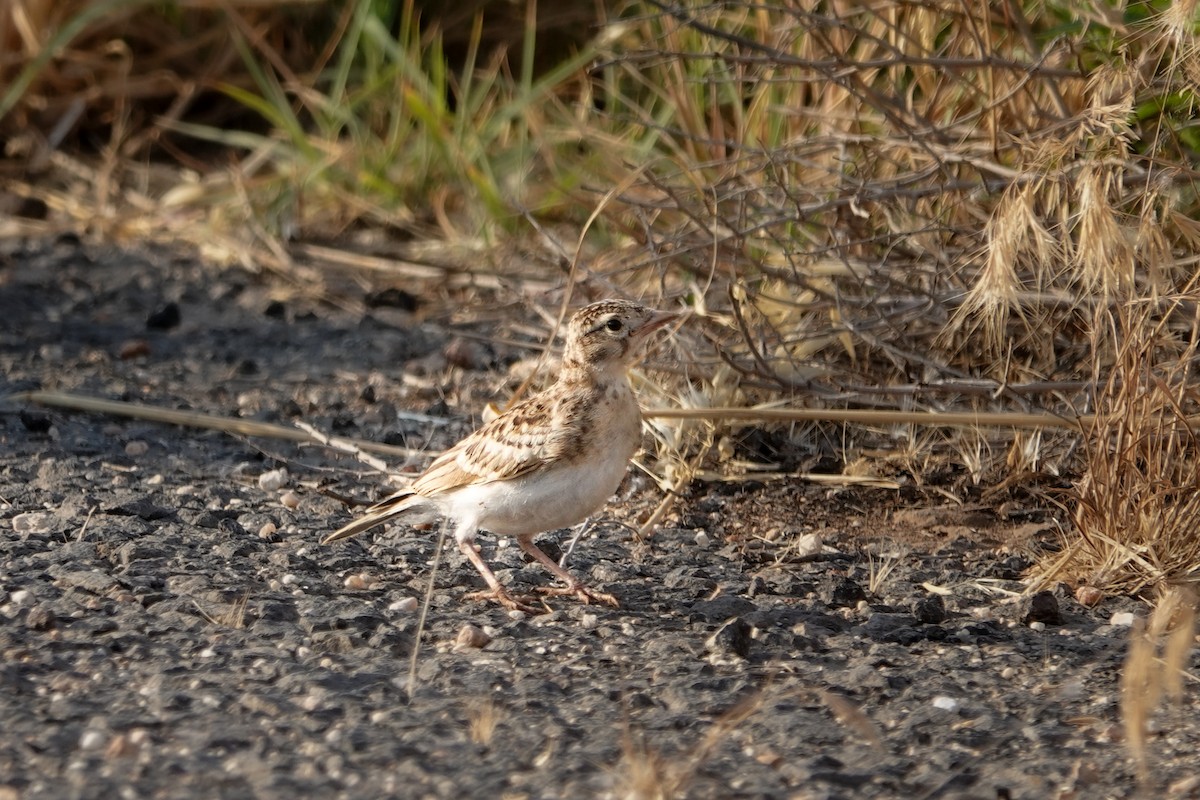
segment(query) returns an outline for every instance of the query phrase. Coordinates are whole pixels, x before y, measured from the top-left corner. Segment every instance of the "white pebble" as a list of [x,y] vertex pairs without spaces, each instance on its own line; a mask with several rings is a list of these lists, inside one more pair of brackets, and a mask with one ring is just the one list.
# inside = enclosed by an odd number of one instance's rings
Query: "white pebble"
[[808,558],[821,554],[824,545],[821,536],[815,533],[807,533],[798,537],[790,549],[790,555],[795,558]]
[[49,531],[52,519],[52,514],[44,511],[27,512],[14,516],[11,521],[12,527],[15,532],[24,532],[43,533]]
[[204,659],[214,658],[217,654],[215,650],[210,647],[206,647],[198,653],[198,657]]
[[696,545],[701,548],[706,548],[711,544],[711,539],[705,531],[702,530],[695,532],[694,539]]
[[1029,623],[1029,628],[1034,631],[1044,631],[1046,627],[1045,623],[1040,621],[1033,621]]
[[280,468],[266,472],[259,476],[258,481],[259,488],[264,491],[274,491],[280,489],[287,483],[288,477],[288,472],[286,468]]
[[149,446],[145,441],[139,440],[134,440],[127,443],[124,449],[126,455],[135,458],[145,455],[149,451]]
[[585,630],[590,630],[596,628],[598,624],[598,615],[586,612],[581,615],[579,623],[581,628]]
[[1129,627],[1133,625],[1135,616],[1133,612],[1116,612],[1110,618],[1109,623],[1114,626]]
[[418,608],[418,602],[416,598],[411,597],[407,597],[392,602],[388,607],[388,610],[395,613],[411,613]]
[[289,573],[282,576],[281,581],[282,585],[294,585],[300,583],[300,578],[294,574]]
[[1001,670],[1000,675],[1001,678],[1006,680],[1011,679],[1016,675],[1016,669],[1011,666],[1007,666]]
[[958,700],[950,697],[940,695],[934,697],[932,700],[932,705],[936,708],[948,711],[953,711],[957,709],[960,704]]
[[527,614],[519,609],[512,609],[508,611],[508,616],[511,620],[518,621],[522,621],[527,618]]
[[281,494],[280,501],[283,506],[289,509],[293,510],[299,507],[300,503],[300,495],[291,489]]
[[19,589],[10,594],[9,599],[12,604],[16,606],[23,606],[28,604],[32,599],[32,594],[29,590]]
[[86,730],[80,737],[79,745],[82,750],[95,750],[99,749],[104,745],[106,738],[105,734],[101,731],[95,730]]
[[155,474],[145,480],[146,485],[156,486],[164,484],[164,476],[161,474]]

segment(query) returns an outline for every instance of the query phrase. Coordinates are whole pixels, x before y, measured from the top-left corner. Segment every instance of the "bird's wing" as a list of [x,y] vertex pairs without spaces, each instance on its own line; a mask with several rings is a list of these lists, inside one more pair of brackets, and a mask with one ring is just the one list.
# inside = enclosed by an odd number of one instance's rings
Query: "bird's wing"
[[584,433],[581,415],[584,411],[572,396],[549,396],[543,393],[520,403],[474,432],[435,460],[410,488],[419,494],[430,496],[453,490],[467,485],[509,480],[543,469],[575,452]]

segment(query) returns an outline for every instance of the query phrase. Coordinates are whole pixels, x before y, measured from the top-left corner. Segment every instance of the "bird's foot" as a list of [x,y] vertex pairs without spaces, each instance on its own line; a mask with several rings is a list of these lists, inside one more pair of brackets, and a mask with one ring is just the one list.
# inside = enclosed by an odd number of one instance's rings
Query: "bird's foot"
[[517,611],[532,615],[548,614],[549,610],[544,603],[539,606],[530,605],[537,598],[516,597],[502,588],[477,591],[467,594],[467,600],[490,600],[496,602],[508,610]]
[[541,594],[552,596],[573,596],[577,598],[584,604],[590,604],[594,603],[607,605],[613,608],[620,608],[619,602],[613,595],[593,589],[580,582],[575,582],[567,586],[559,587],[540,587],[536,590]]

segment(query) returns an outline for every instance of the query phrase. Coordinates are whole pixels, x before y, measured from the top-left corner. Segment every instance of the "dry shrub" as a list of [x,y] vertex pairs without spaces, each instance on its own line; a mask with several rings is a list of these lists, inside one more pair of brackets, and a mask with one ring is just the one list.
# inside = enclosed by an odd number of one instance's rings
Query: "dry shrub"
[[[738,371],[749,403],[824,394],[850,407],[910,410],[1047,411],[1070,415],[1087,406],[1096,354],[1095,312],[1127,300],[1171,295],[1190,275],[1198,207],[1190,156],[1178,136],[1191,112],[1147,116],[1148,106],[1187,89],[1198,50],[1189,10],[1138,21],[1083,3],[1022,17],[1023,8],[898,2],[774,7],[730,3],[701,6],[662,2],[616,43],[612,71],[638,75],[644,92],[612,110],[614,120],[655,132],[671,159],[646,168],[644,185],[622,195],[633,241],[625,254],[651,270],[670,262],[709,288],[706,304],[721,348],[710,358]],[[1076,438],[1047,434],[1024,462],[1058,465]],[[1006,473],[1004,435],[989,440],[991,458],[972,474],[983,481]],[[1059,23],[1071,18],[1089,21],[1063,35]],[[657,110],[680,109],[665,125]],[[1081,68],[1080,49],[1090,52],[1090,66]]]
[[1200,450],[1193,425],[1200,401],[1194,375],[1198,338],[1196,295],[1161,304],[1146,303],[1120,308],[1113,317],[1111,340],[1118,343],[1111,363],[1097,366],[1108,374],[1098,389],[1094,421],[1084,440],[1084,471],[1073,492],[1072,535],[1067,548],[1046,567],[1045,579],[1065,579],[1110,591],[1136,593],[1200,578]]

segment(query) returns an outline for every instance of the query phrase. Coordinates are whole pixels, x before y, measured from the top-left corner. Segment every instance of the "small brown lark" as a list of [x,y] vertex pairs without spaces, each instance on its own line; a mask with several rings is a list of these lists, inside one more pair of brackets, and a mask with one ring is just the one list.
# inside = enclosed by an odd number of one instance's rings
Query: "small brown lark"
[[676,314],[656,311],[631,302],[610,300],[590,304],[570,319],[561,366],[556,382],[550,388],[517,404],[443,453],[410,487],[371,506],[364,515],[324,538],[323,544],[346,538],[403,515],[409,522],[424,522],[439,517],[453,520],[456,545],[480,573],[490,589],[489,595],[507,608],[536,613],[534,608],[509,594],[474,547],[474,538],[479,529],[515,537],[520,547],[567,585],[541,590],[547,594],[574,595],[585,603],[595,601],[617,606],[616,598],[585,586],[533,543],[535,534],[580,523],[602,506],[618,487],[641,440],[642,420],[627,374],[650,334],[676,318]]

